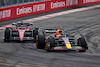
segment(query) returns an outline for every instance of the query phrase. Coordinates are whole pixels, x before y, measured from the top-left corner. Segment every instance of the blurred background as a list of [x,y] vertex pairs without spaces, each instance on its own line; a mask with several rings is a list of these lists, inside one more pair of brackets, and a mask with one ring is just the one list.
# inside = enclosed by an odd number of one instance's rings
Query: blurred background
[[15,5],[27,3],[35,2],[40,1],[45,1],[43,0],[0,0],[0,8],[3,7]]

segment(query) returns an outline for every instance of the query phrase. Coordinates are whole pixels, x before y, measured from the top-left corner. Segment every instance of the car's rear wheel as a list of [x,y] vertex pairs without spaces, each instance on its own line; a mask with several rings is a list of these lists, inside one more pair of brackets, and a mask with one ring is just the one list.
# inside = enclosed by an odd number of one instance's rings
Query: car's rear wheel
[[5,29],[5,33],[4,38],[5,36],[4,41],[5,42],[10,42],[10,30],[11,29],[7,28]]
[[36,37],[38,34],[38,28],[34,28],[36,29],[34,30],[33,31],[34,42],[36,43]]
[[49,52],[51,51],[52,47],[55,47],[55,40],[51,37],[49,38],[48,39],[49,44],[46,50]]
[[36,36],[38,35],[38,28],[35,28],[35,30],[33,30],[33,36],[36,40]]
[[45,36],[43,35],[37,35],[36,40],[36,45],[38,49],[44,49],[45,47]]
[[[89,49],[88,48],[86,41],[84,37],[80,37],[82,38],[79,38],[77,42],[78,46],[80,46],[85,49]],[[85,52],[87,50],[79,50],[79,52]]]

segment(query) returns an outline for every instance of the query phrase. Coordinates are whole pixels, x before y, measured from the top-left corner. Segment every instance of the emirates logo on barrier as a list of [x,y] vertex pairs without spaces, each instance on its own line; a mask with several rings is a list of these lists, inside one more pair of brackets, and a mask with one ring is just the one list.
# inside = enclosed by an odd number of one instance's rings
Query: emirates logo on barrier
[[45,3],[41,4],[33,5],[33,12],[41,11],[45,10]]
[[17,15],[19,15],[27,13],[31,13],[32,11],[32,7],[20,7],[22,8],[17,8]]
[[77,5],[78,4],[78,0],[66,0],[66,6]]
[[8,10],[0,11],[0,19],[4,18],[11,17],[11,10],[10,9]]
[[65,1],[60,1],[62,2],[55,1],[57,2],[51,2],[51,9],[57,8],[60,7],[65,7]]
[[20,7],[16,9],[17,11],[17,13],[15,14],[19,15],[26,14],[34,12],[42,11],[45,10],[45,3],[41,4],[39,4],[28,7],[23,7],[25,6],[21,7]]
[[87,3],[96,2],[99,0],[83,0],[83,3]]

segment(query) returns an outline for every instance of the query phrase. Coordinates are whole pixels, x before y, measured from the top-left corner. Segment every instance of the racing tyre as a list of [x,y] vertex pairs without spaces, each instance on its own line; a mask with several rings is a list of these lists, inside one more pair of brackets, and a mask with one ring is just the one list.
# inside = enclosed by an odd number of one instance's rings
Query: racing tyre
[[40,35],[36,36],[36,45],[38,49],[44,49],[45,47],[45,36],[43,35]]
[[51,36],[49,39],[48,37],[49,45],[49,46],[47,50],[49,52],[52,50],[49,50],[53,47],[55,47],[55,41]]
[[9,28],[7,28],[5,29],[5,33],[4,38],[5,36],[4,42],[10,42],[10,32]]
[[38,28],[34,28],[36,29],[33,31],[33,36],[36,40],[36,35],[38,35]]
[[[79,38],[77,43],[78,45],[79,46],[80,46],[85,49],[89,49],[88,48],[85,38],[84,40],[84,37],[80,38]],[[85,52],[87,50],[79,50],[79,52]]]

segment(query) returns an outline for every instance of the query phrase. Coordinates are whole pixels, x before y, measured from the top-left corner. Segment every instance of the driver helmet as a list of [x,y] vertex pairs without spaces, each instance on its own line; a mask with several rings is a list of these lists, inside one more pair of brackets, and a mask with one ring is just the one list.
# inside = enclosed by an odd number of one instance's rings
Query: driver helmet
[[63,30],[62,29],[58,29],[57,32],[58,34],[62,34],[63,32]]

